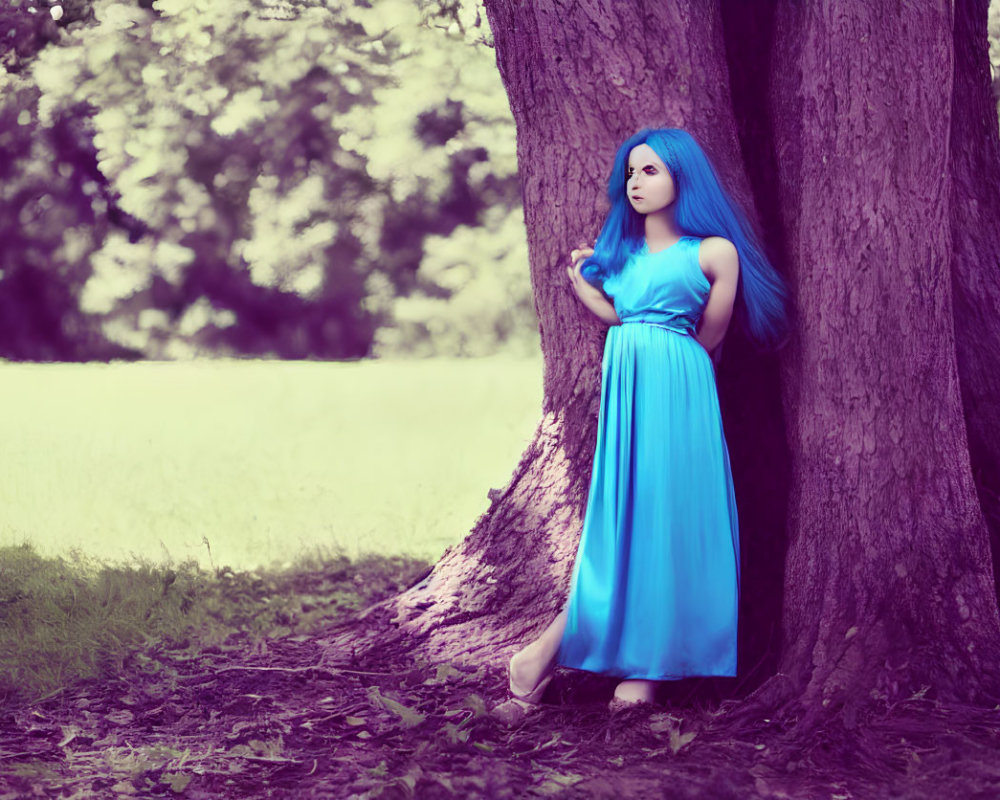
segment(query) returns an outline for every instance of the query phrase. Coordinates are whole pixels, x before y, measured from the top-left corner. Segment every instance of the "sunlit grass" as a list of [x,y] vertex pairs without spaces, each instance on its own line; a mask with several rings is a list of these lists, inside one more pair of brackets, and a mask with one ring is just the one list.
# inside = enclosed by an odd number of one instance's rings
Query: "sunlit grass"
[[505,485],[541,414],[541,360],[499,357],[475,360],[445,359],[343,363],[232,361],[79,365],[0,364],[0,438],[5,444],[0,465],[0,544],[30,543],[43,555],[67,554],[73,547],[103,560],[125,558],[131,553],[158,564],[194,560],[203,567],[251,568],[288,562],[319,547],[337,548],[351,558],[370,552],[412,555],[434,561],[448,545],[461,540],[488,505],[487,490]]
[[302,555],[289,568],[236,571],[226,568],[207,572],[191,561],[172,567],[139,561],[109,565],[76,553],[68,557],[42,557],[29,545],[0,548],[0,706],[13,702],[42,699],[86,678],[105,678],[122,673],[147,647],[158,643],[198,653],[202,648],[223,645],[234,634],[246,634],[246,640],[234,646],[244,650],[250,642],[278,636],[308,633],[413,584],[430,566],[424,561],[401,556],[367,555],[355,561],[329,551]]

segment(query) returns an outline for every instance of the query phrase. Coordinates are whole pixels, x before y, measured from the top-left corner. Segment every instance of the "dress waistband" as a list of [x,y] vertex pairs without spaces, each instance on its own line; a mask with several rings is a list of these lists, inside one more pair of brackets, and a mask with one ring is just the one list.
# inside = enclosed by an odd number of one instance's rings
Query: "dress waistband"
[[640,319],[627,318],[621,321],[621,324],[644,324],[688,335],[692,334],[692,326],[688,325],[672,325]]

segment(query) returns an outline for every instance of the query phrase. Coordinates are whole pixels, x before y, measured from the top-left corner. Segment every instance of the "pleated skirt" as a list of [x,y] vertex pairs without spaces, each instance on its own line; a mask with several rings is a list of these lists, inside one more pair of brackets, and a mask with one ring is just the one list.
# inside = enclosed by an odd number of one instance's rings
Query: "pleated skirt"
[[740,569],[737,513],[729,459],[720,412],[713,363],[705,350],[691,335],[646,324],[622,324],[609,328],[602,362],[602,391],[597,440],[582,534],[572,572],[567,622],[556,661],[563,666],[626,678],[669,680],[693,676],[735,676],[737,665],[737,625]]

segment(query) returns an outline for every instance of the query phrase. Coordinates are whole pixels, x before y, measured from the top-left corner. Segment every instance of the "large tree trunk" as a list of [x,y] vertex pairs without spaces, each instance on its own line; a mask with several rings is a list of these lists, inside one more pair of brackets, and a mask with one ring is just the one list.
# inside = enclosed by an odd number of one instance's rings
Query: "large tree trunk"
[[[995,232],[996,132],[986,137],[985,4],[965,5],[954,21],[948,3],[827,3],[723,4],[726,26],[714,2],[575,4],[486,2],[501,72],[516,120],[530,258],[545,361],[544,418],[512,479],[463,543],[448,551],[424,582],[367,614],[368,639],[340,639],[356,649],[421,648],[434,658],[495,661],[540,630],[564,602],[581,526],[596,431],[600,354],[604,331],[567,290],[564,267],[568,250],[582,239],[593,241],[603,215],[606,174],[617,143],[642,126],[684,126],[700,140],[740,202],[763,224],[771,255],[790,281],[797,304],[796,337],[778,360],[762,358],[734,337],[720,368],[720,389],[736,484],[744,562],[740,671],[747,689],[778,668],[758,697],[764,702],[788,702],[801,693],[806,714],[844,709],[849,725],[864,702],[894,700],[929,685],[942,698],[982,701],[998,691],[990,667],[1000,654],[1000,636],[987,529],[979,498],[995,498],[998,481],[997,347],[982,347],[997,342]],[[960,325],[953,324],[952,280]],[[740,96],[730,98],[729,71]]]
[[958,368],[971,461],[980,501],[991,533],[994,577],[1000,573],[1000,313],[1000,192],[1000,138],[997,134],[997,113],[991,91],[986,26],[989,0],[965,0],[956,4],[954,26],[954,71],[949,149],[951,181],[950,209],[953,307]]
[[954,230],[950,140],[955,51],[949,2],[906,4],[883,2],[832,4],[809,10],[797,2],[781,2],[776,12],[770,105],[782,227],[791,279],[800,311],[795,342],[782,359],[787,430],[793,461],[781,668],[810,709],[846,705],[848,721],[857,705],[875,697],[886,701],[928,686],[936,697],[972,700],[996,693],[994,670],[1000,637],[987,531],[972,476],[957,370],[951,296]]
[[[497,46],[498,65],[507,88],[518,129],[518,151],[532,275],[545,363],[543,416],[533,440],[505,490],[490,492],[494,503],[463,542],[446,553],[426,580],[393,603],[371,611],[369,622],[393,615],[400,641],[411,647],[416,639],[436,657],[495,660],[509,643],[521,643],[549,622],[566,599],[570,572],[580,533],[595,442],[601,353],[606,326],[596,320],[573,295],[565,272],[569,251],[581,241],[593,242],[607,207],[604,195],[609,166],[618,143],[637,128],[671,119],[692,127],[742,197],[750,196],[738,157],[717,8],[700,0],[643,13],[638,4],[620,4],[614,11],[550,2],[492,3],[487,7]],[[379,647],[386,648],[386,633],[380,633]]]

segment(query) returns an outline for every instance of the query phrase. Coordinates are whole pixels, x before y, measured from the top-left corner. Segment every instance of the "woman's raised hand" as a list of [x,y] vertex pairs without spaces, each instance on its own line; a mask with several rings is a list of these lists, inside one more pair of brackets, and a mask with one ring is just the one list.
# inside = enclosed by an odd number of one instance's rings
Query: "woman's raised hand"
[[612,302],[603,294],[602,290],[590,284],[581,274],[581,268],[584,261],[595,252],[593,248],[582,244],[570,253],[571,265],[566,268],[573,290],[588,309],[606,323],[610,325],[621,323],[619,318]]
[[572,283],[576,283],[577,280],[582,280],[580,273],[580,268],[583,261],[594,253],[594,249],[581,244],[580,248],[573,249],[570,254],[571,265],[567,267],[567,273]]

